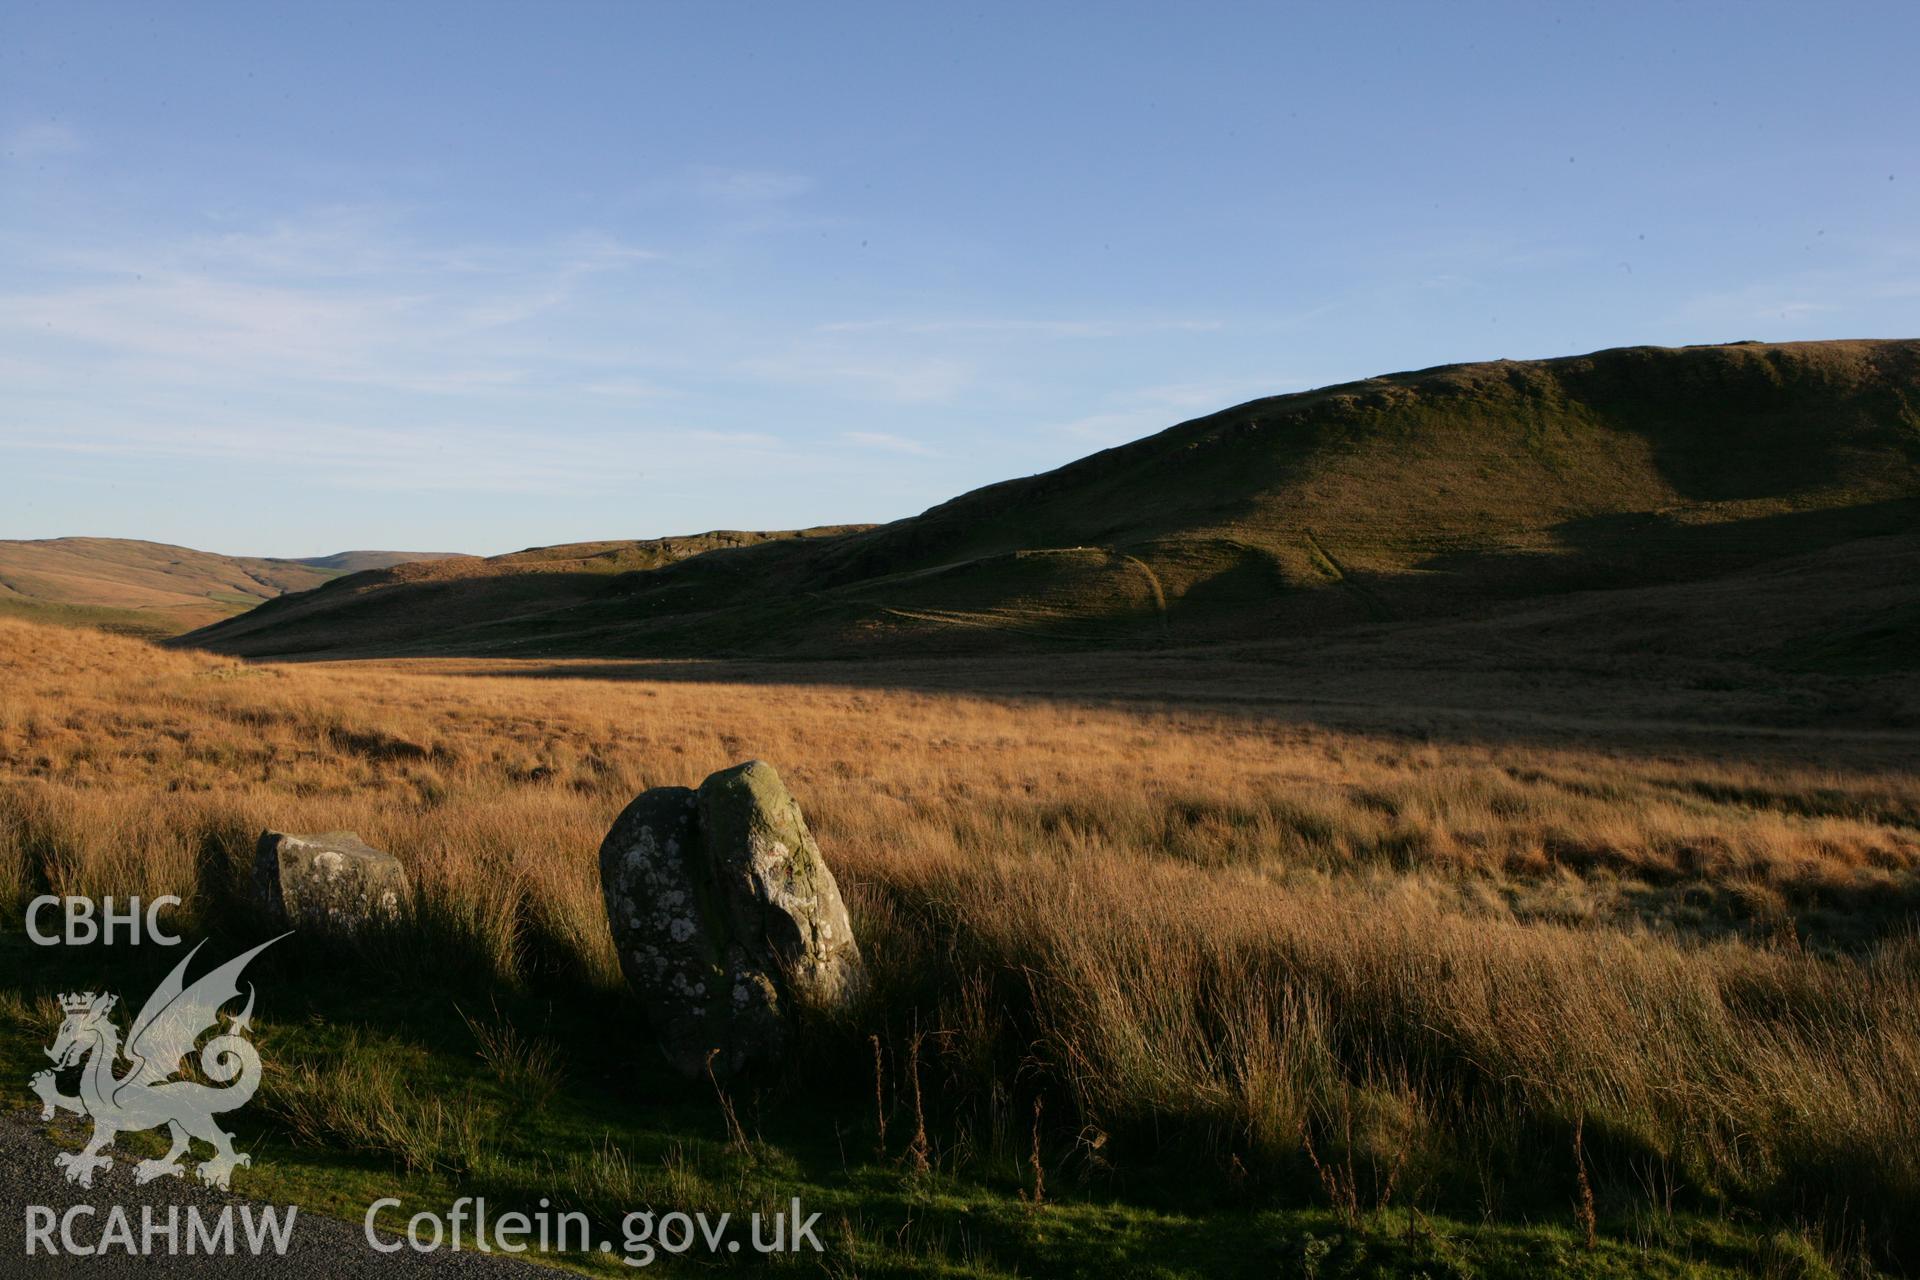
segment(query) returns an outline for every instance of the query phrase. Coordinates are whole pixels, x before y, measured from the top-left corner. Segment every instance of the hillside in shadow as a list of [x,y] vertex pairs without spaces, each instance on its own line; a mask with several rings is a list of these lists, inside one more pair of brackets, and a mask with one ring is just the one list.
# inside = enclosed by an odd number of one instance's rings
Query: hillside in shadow
[[189,643],[242,656],[894,657],[1257,644],[1390,624],[1479,618],[1577,593],[1718,580],[1784,560],[1912,531],[1920,510],[1920,341],[1854,341],[1671,349],[1628,348],[1563,359],[1449,366],[1250,402],[1036,476],[991,485],[894,524],[564,547],[356,574],[198,631]]

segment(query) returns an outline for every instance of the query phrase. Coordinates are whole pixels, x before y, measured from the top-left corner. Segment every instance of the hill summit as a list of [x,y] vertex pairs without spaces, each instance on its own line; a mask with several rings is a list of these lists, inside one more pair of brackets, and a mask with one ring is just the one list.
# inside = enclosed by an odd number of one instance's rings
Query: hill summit
[[1467,616],[1572,593],[1721,578],[1770,563],[1914,530],[1920,509],[1920,340],[1620,348],[1560,359],[1451,365],[1252,401],[1034,476],[993,484],[893,524],[582,545],[357,573],[195,632],[192,643],[235,654],[843,655],[1062,645],[1154,645],[1275,639],[1367,624]]

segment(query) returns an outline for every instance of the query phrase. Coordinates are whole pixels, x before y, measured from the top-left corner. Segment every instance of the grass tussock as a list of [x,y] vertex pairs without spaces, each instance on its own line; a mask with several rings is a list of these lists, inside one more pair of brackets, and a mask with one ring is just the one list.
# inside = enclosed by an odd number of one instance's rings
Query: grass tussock
[[[1748,1206],[1783,1224],[1839,1223],[1885,1253],[1916,1257],[1906,1212],[1920,1193],[1920,945],[1911,928],[1920,856],[1920,781],[1908,770],[1483,741],[1441,744],[1172,706],[1114,709],[868,689],[442,676],[389,667],[249,667],[104,636],[0,623],[0,895],[179,893],[203,921],[231,909],[258,831],[352,829],[403,859],[414,881],[415,971],[462,973],[479,985],[618,985],[593,854],[612,817],[642,787],[687,783],[750,756],[775,761],[802,802],[841,880],[878,979],[857,1035],[811,1047],[825,1078],[860,1080],[845,1108],[908,1165],[998,1161],[1038,1194],[1069,1179],[1124,1182],[1133,1161],[1177,1152],[1226,1186],[1319,1195],[1344,1212],[1461,1204],[1490,1216],[1584,1203],[1587,1223],[1633,1205]],[[407,1092],[398,1069],[346,1057],[275,1076],[263,1096],[293,1130],[444,1171],[471,1159],[457,1106]],[[535,1105],[559,1086],[566,1046],[478,1015],[468,1021],[485,1067]],[[596,1185],[629,1177],[615,1163],[592,1171]]]
[[417,1067],[368,1041],[350,1040],[336,1053],[269,1068],[263,1080],[262,1101],[295,1142],[388,1158],[400,1169],[463,1176],[484,1160],[484,1144],[475,1124],[475,1108],[416,1085]]
[[498,1082],[523,1104],[537,1110],[553,1098],[565,1081],[561,1047],[549,1039],[524,1033],[508,1021],[496,1017],[492,1020],[471,1017],[462,1012],[462,1018],[475,1040],[478,1056]]

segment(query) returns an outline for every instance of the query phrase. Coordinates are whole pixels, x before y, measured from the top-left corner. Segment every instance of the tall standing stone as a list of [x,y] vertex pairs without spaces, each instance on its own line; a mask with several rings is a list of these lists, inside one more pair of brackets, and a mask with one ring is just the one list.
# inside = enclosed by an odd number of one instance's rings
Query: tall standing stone
[[810,1004],[831,1008],[852,995],[861,974],[861,958],[838,886],[794,799],[771,764],[753,760],[709,776],[698,790],[701,837],[721,889],[734,934],[753,948],[756,960],[783,973],[794,995]]
[[778,1058],[789,1042],[794,1018],[805,1011],[833,1009],[853,997],[860,985],[860,957],[844,902],[797,805],[770,765],[751,762],[710,776],[698,791],[669,786],[643,792],[617,819],[600,850],[601,879],[612,932],[624,974],[643,1004],[667,1059],[686,1076],[701,1074],[713,1049],[715,1070],[730,1074]]
[[711,1049],[721,1050],[716,1068],[736,1072],[756,1057],[779,1052],[786,1042],[775,989],[730,939],[730,930],[702,860],[698,837],[696,792],[688,788],[666,787],[644,791],[621,814],[600,847],[602,889],[624,976],[642,1001],[665,1056],[683,1075],[701,1074]]

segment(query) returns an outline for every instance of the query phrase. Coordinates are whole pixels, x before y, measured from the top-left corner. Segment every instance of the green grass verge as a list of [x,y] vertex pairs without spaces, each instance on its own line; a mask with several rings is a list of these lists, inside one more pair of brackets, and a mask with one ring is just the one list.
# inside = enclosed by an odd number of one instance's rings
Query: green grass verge
[[[619,1244],[623,1216],[634,1211],[733,1213],[738,1240],[745,1215],[801,1204],[819,1214],[824,1253],[785,1258],[782,1267],[839,1276],[1097,1277],[1382,1276],[1432,1277],[1833,1275],[1809,1240],[1746,1223],[1633,1209],[1602,1218],[1590,1249],[1569,1205],[1564,1220],[1465,1222],[1397,1206],[1344,1218],[1327,1207],[1152,1168],[1114,1174],[1080,1148],[1050,1141],[1042,1153],[1044,1200],[1033,1203],[1030,1136],[1018,1130],[999,1141],[940,1131],[930,1116],[929,1170],[910,1158],[914,1116],[896,1101],[884,1140],[869,1087],[827,1097],[742,1085],[727,1096],[741,1129],[734,1138],[714,1087],[684,1083],[663,1070],[628,1004],[613,993],[455,990],[378,977],[362,965],[287,948],[266,953],[248,974],[260,991],[255,1037],[267,1068],[259,1096],[228,1120],[254,1162],[235,1176],[236,1192],[357,1222],[380,1196],[403,1201],[380,1220],[390,1226],[423,1209],[445,1216],[459,1196],[486,1196],[491,1216],[540,1205],[586,1213],[596,1238]],[[0,943],[0,1103],[17,1112],[34,1102],[26,1086],[58,1019],[52,996],[61,989],[114,989],[132,1009],[185,951],[177,948],[36,948],[11,928]],[[748,1249],[715,1257],[699,1249],[680,1258],[659,1254],[652,1267],[666,1272],[765,1269],[774,1263]],[[548,1254],[546,1261],[592,1274],[630,1274],[615,1253]],[[122,1137],[123,1153],[157,1154],[161,1144],[151,1134]],[[56,1133],[70,1147],[84,1141],[84,1123],[65,1116]]]

